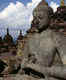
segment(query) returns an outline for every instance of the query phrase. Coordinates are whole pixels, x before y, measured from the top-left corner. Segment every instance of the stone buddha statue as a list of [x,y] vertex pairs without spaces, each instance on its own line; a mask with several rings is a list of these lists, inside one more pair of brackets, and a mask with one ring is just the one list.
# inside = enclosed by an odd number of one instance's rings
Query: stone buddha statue
[[49,8],[47,4],[46,3],[42,1],[43,2],[40,2],[38,6],[34,9],[33,14],[33,21],[32,21],[34,25],[33,28],[34,26],[33,30],[34,28],[34,32],[30,34],[27,34],[28,37],[27,42],[25,45],[25,48],[23,54],[24,52],[24,58],[23,56],[24,59],[23,60],[22,67],[25,68],[27,64],[33,65],[31,64],[38,65],[37,69],[39,67],[42,68],[39,66],[46,67],[52,67],[53,66],[53,62],[55,58],[55,57],[57,54],[61,65],[63,65],[62,58],[61,58],[63,53],[62,52],[60,48],[60,43],[59,45],[60,40],[60,36],[57,35],[59,34],[57,34],[51,30],[50,30],[49,26],[50,22]]

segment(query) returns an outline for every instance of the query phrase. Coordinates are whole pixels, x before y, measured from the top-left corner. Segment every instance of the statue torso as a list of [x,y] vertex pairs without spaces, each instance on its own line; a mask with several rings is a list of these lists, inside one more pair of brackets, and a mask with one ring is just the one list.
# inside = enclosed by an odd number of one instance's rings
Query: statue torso
[[47,30],[41,33],[36,33],[31,36],[28,41],[30,42],[28,42],[29,46],[29,53],[31,54],[35,54],[35,56],[37,59],[37,63],[44,66],[49,66],[51,64],[54,54],[55,50],[55,46],[54,42],[52,38],[52,32],[49,30]]

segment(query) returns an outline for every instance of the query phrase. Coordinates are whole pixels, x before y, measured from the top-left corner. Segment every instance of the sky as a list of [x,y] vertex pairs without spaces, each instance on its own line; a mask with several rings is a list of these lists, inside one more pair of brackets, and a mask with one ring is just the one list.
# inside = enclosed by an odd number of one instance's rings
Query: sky
[[[14,37],[16,34],[16,37],[19,33],[20,32],[16,30],[21,29],[23,30],[23,34],[24,34],[26,30],[30,28],[32,19],[33,19],[32,13],[34,9],[39,3],[41,0],[0,0],[0,35],[5,35],[6,30],[3,29],[9,28],[10,30],[10,35],[11,33]],[[48,2],[49,6],[51,6],[53,8],[54,12],[56,11],[58,6],[59,6],[60,2],[60,0],[45,0]]]

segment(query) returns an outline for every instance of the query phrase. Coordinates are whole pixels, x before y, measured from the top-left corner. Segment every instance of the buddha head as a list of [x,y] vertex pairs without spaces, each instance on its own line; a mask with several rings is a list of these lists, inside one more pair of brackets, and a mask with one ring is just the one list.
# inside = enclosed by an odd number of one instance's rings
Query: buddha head
[[46,2],[45,4],[45,1],[41,1],[43,2],[40,2],[38,6],[34,9],[33,14],[33,21],[32,21],[34,25],[34,28],[35,26],[37,30],[44,30],[48,28],[49,22],[49,8]]

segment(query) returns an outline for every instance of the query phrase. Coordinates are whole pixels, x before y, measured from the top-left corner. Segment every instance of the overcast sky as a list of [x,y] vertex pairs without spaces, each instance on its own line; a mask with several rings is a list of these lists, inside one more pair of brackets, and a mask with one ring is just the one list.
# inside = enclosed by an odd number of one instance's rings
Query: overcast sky
[[[23,29],[24,31],[30,27],[32,19],[33,19],[32,14],[33,10],[38,4],[41,0],[0,0],[0,28],[7,28],[8,27],[10,29]],[[51,7],[53,8],[54,12],[55,12],[60,3],[60,0],[52,0],[54,1],[50,0],[46,0]],[[3,34],[1,32],[0,30],[0,34]],[[15,35],[14,33],[13,35]]]

